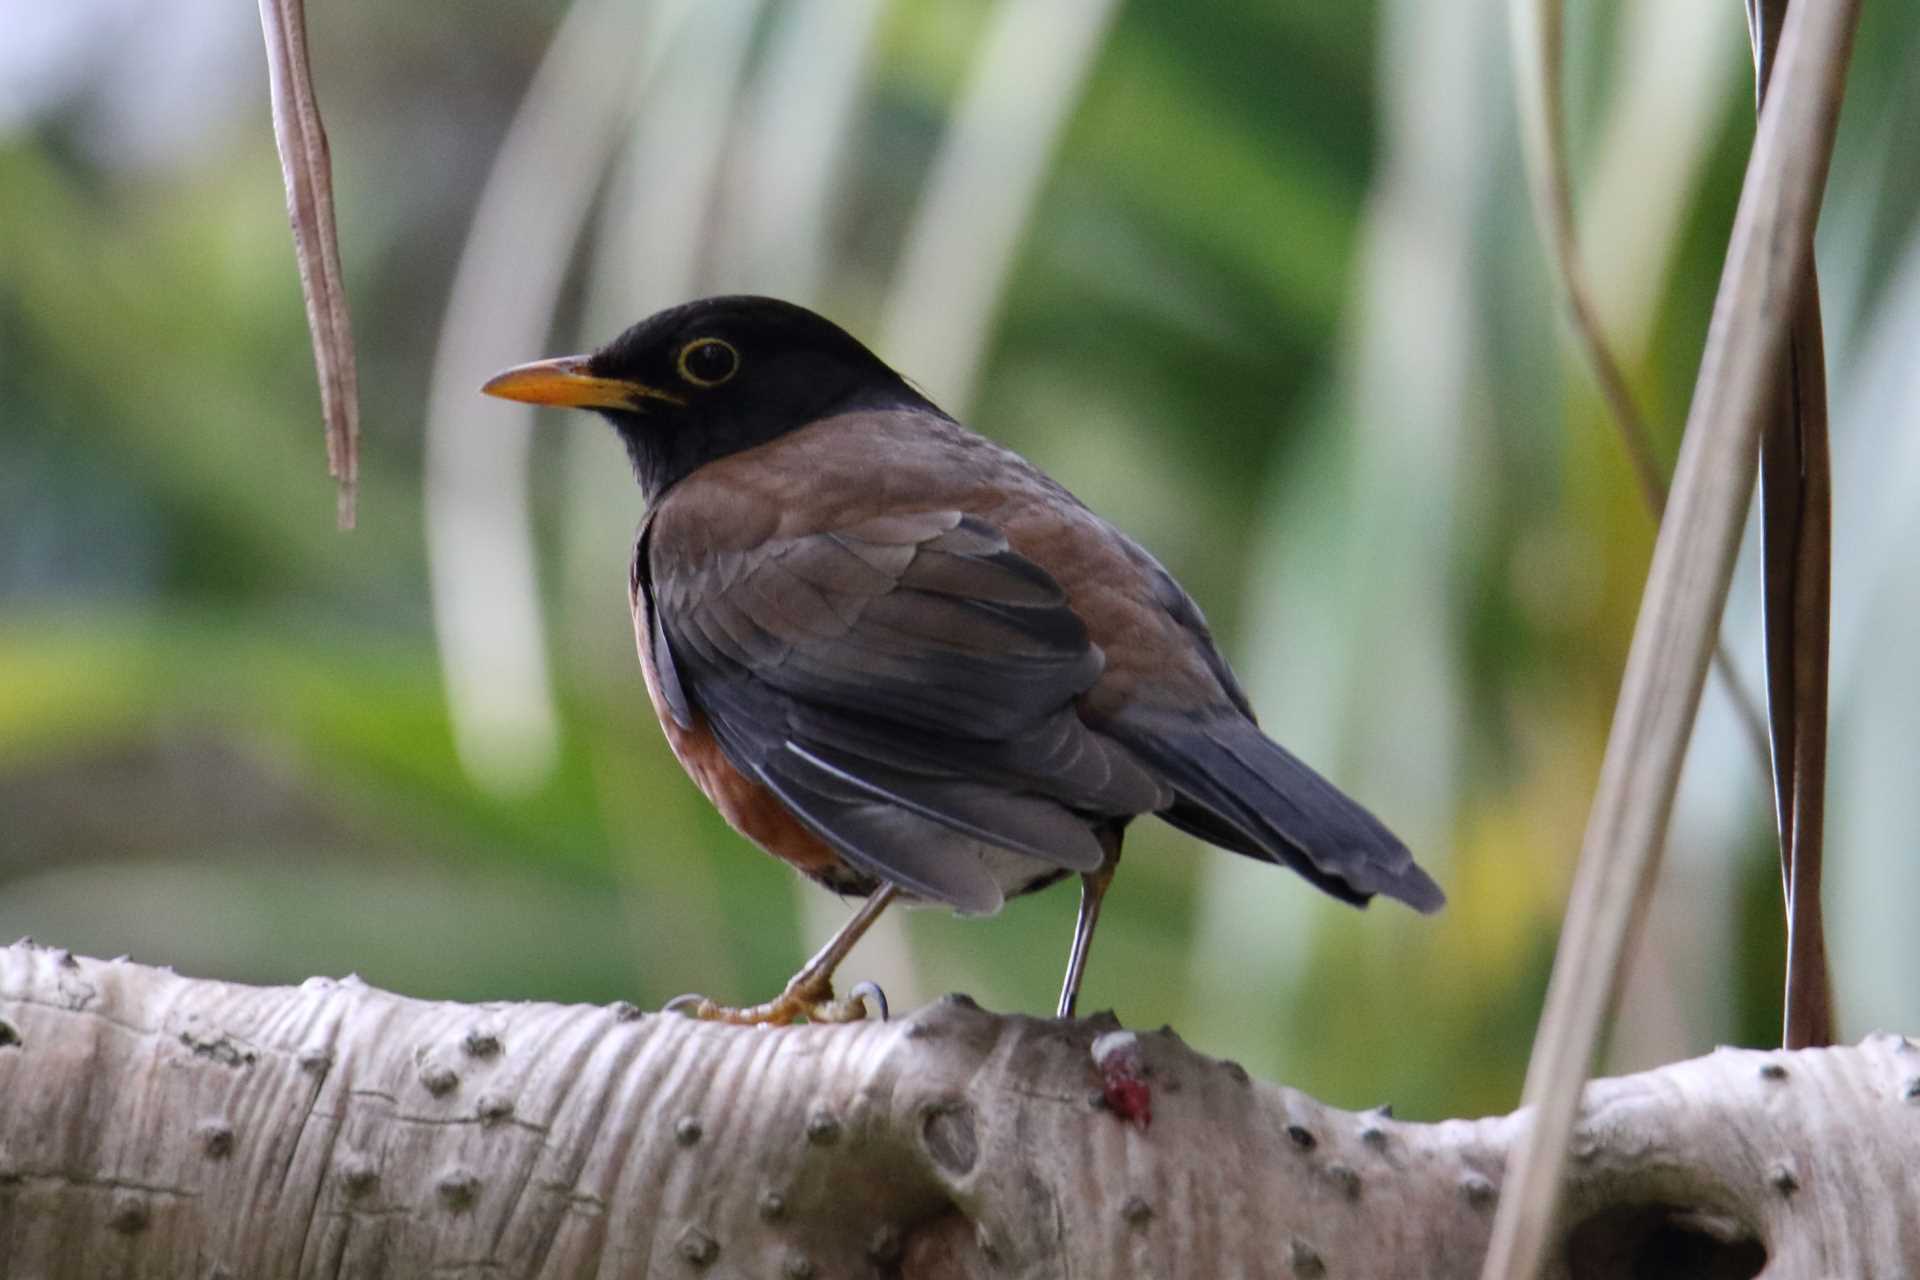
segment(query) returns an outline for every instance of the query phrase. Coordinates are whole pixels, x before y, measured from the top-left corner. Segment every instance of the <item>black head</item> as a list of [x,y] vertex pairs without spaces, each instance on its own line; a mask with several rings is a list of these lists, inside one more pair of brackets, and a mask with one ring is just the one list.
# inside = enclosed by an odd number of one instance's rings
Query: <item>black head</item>
[[609,420],[623,438],[648,501],[703,464],[771,440],[828,415],[858,409],[932,406],[850,334],[806,308],[765,297],[730,296],[703,299],[665,310],[636,325],[591,355],[559,358],[516,367],[494,377],[482,389],[490,394],[531,403],[593,408]]

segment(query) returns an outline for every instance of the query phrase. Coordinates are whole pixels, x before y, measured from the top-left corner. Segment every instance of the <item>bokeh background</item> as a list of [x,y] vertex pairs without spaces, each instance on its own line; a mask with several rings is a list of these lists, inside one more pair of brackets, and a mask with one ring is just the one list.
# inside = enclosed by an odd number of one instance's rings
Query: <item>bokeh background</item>
[[[175,0],[0,0],[0,932],[252,982],[348,972],[417,996],[658,1002],[688,989],[742,1001],[767,996],[849,910],[732,835],[675,767],[647,710],[624,604],[624,572],[640,504],[614,439],[585,416],[540,418],[475,393],[498,366],[594,345],[659,306],[704,292],[770,291],[825,309],[981,429],[1023,451],[1153,548],[1205,606],[1271,730],[1371,804],[1411,842],[1453,895],[1440,917],[1339,907],[1286,876],[1141,824],[1097,943],[1086,1000],[1352,1106],[1390,1098],[1414,1116],[1508,1108],[1515,1100],[1650,548],[1652,527],[1601,407],[1567,348],[1519,173],[1504,3],[1288,0],[768,0],[312,6],[313,54],[332,144],[366,415],[359,530],[337,533],[252,5]],[[1830,915],[1845,1032],[1920,1024],[1914,969],[1920,811],[1920,528],[1920,12],[1911,0],[1867,8],[1822,227],[1838,491]],[[1683,417],[1752,129],[1751,76],[1739,3],[1574,3],[1568,33],[1571,148],[1591,274],[1665,458]],[[1610,1056],[1617,1068],[1777,1035],[1780,913],[1760,755],[1717,678],[1704,705],[1663,877]],[[884,983],[899,1008],[959,989],[998,1009],[1051,1009],[1075,901],[1064,887],[983,922],[899,912],[845,970]],[[1760,670],[1755,577],[1744,562],[1725,633],[1750,686]]]

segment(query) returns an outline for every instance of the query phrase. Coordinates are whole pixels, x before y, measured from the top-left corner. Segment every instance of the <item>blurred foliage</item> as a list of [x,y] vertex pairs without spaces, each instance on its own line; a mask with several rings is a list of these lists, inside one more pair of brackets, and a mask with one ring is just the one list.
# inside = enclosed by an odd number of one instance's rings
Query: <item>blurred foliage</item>
[[[249,7],[0,1],[0,366],[0,931],[257,982],[349,971],[418,996],[659,1002],[685,989],[750,1000],[776,989],[818,933],[792,875],[725,829],[664,750],[631,659],[621,577],[639,498],[583,498],[572,479],[623,465],[586,422],[553,423],[536,442],[531,486],[562,745],[553,771],[525,794],[488,791],[463,768],[451,729],[428,596],[420,437],[428,367],[457,252],[492,156],[562,8],[515,1],[314,9],[315,64],[333,144],[366,407],[360,531],[334,533],[309,356]],[[1387,697],[1421,713],[1424,692],[1349,671],[1321,719],[1274,691],[1313,686],[1267,592],[1289,547],[1313,549],[1331,599],[1352,592],[1368,465],[1367,385],[1430,358],[1459,360],[1458,428],[1418,503],[1446,522],[1439,612],[1328,614],[1335,650],[1396,645],[1443,628],[1461,723],[1447,727],[1448,816],[1419,850],[1453,896],[1439,918],[1305,901],[1304,887],[1142,823],[1099,935],[1087,998],[1347,1104],[1394,1098],[1412,1115],[1508,1107],[1516,1094],[1652,537],[1599,402],[1562,352],[1515,158],[1501,5],[1476,0],[1448,18],[1472,29],[1478,92],[1461,137],[1382,127],[1384,94],[1418,91],[1417,2],[1189,4],[1143,0],[1120,11],[1061,142],[1000,305],[972,422],[1032,457],[1155,549],[1205,606],[1277,736],[1326,746],[1328,770],[1358,786],[1394,734],[1353,728],[1340,710]],[[1778,894],[1757,764],[1743,739],[1702,725],[1668,875],[1614,1048],[1624,1064],[1776,1035]],[[1916,255],[1920,42],[1912,3],[1875,6],[1861,35],[1827,216],[1826,239],[1841,490],[1914,420],[1848,417],[1876,370],[1851,353],[1904,314],[1890,263]],[[901,0],[883,7],[835,195],[825,309],[869,336],[922,183],[995,6]],[[1752,126],[1740,9],[1725,4],[1699,158],[1630,373],[1669,454],[1684,413]],[[1434,280],[1391,279],[1386,313],[1361,290],[1389,164],[1474,154],[1458,194],[1469,231],[1458,283],[1471,343],[1392,346],[1384,373],[1354,353]],[[964,988],[992,1007],[1047,1011],[1064,958],[1073,894],[1060,889],[986,922],[912,913],[906,958],[854,959],[849,971],[917,995]],[[1595,154],[1634,55],[1620,27],[1661,20],[1658,4],[1576,7],[1576,172]],[[1223,895],[1274,911],[1271,938],[1204,964],[1192,959]],[[1837,656],[1835,743],[1899,629]],[[1870,881],[1892,849],[1849,846],[1839,817],[1833,875]],[[1843,1000],[1852,1033],[1920,1011]],[[1894,565],[1887,544],[1853,542],[1843,513],[1838,555]],[[1920,716],[1900,708],[1879,740],[1920,746]],[[1839,971],[1909,958],[1847,947],[1840,913]],[[1758,648],[1737,601],[1729,630],[1749,672]],[[1399,797],[1363,794],[1391,822]]]

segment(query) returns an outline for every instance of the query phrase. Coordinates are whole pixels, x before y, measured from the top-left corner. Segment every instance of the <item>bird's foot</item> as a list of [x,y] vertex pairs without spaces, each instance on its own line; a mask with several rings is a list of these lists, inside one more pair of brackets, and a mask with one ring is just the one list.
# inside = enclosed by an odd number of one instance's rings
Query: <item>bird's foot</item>
[[865,1020],[869,998],[878,1009],[882,1022],[890,1015],[884,993],[874,982],[860,982],[845,999],[835,998],[829,975],[803,972],[791,980],[781,995],[770,1001],[751,1006],[737,1007],[722,1005],[696,993],[677,997],[664,1005],[664,1011],[681,1013],[696,1019],[742,1025],[788,1025],[802,1018],[815,1023],[838,1023]]

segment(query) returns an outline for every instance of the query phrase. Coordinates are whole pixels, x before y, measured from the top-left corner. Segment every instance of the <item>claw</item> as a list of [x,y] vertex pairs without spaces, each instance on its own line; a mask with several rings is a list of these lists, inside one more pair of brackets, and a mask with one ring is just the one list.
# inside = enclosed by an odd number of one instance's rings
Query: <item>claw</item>
[[847,1000],[836,1000],[831,983],[833,971],[860,937],[900,891],[895,886],[885,885],[871,895],[846,925],[790,980],[780,995],[766,1003],[745,1007],[729,1007],[693,993],[674,998],[664,1006],[664,1011],[681,1013],[700,1020],[751,1025],[787,1025],[802,1017],[813,1022],[842,1022],[863,1020],[867,1015],[866,997],[871,996],[884,1022],[889,1014],[886,998],[878,986],[868,981],[856,986]]
[[681,1013],[701,1020],[750,1025],[786,1025],[803,1018],[815,1023],[860,1021],[867,1017],[867,998],[878,1007],[882,1022],[889,1017],[888,1003],[882,990],[872,982],[860,982],[845,1001],[835,998],[831,982],[832,974],[851,948],[900,891],[888,883],[874,892],[840,931],[790,980],[781,994],[769,1002],[745,1007],[728,1007],[694,994],[679,996],[665,1004],[664,1011]]
[[761,1025],[786,1025],[802,1018],[815,1023],[859,1022],[868,1016],[868,1000],[877,1008],[883,1022],[891,1016],[884,991],[870,980],[857,984],[846,999],[837,999],[827,981],[816,977],[809,980],[796,979],[778,998],[760,1005],[737,1008],[716,1003],[707,997],[691,992],[668,1001],[661,1010],[705,1021]]
[[830,985],[823,978],[801,974],[779,996],[763,1004],[741,1007],[724,1005],[702,995],[691,993],[676,997],[663,1006],[663,1012],[673,1012],[699,1020],[744,1025],[788,1025],[802,1018],[817,1022],[857,1020],[865,1016],[864,1007],[855,999],[851,1012],[845,1007],[849,1002],[835,999]]
[[712,1000],[697,993],[686,993],[670,999],[662,1007],[662,1013],[676,1013],[695,1019],[705,1020],[711,1016],[707,1011],[713,1008]]
[[848,1001],[862,1003],[869,999],[878,1009],[880,1022],[887,1022],[890,1017],[888,1001],[884,991],[878,984],[870,980],[863,980],[855,985],[849,994]]
[[823,985],[804,994],[789,991],[789,996],[797,1001],[801,1013],[812,1023],[839,1023],[861,1021],[867,1017],[867,1007],[858,990],[846,998],[836,998],[830,987]]

